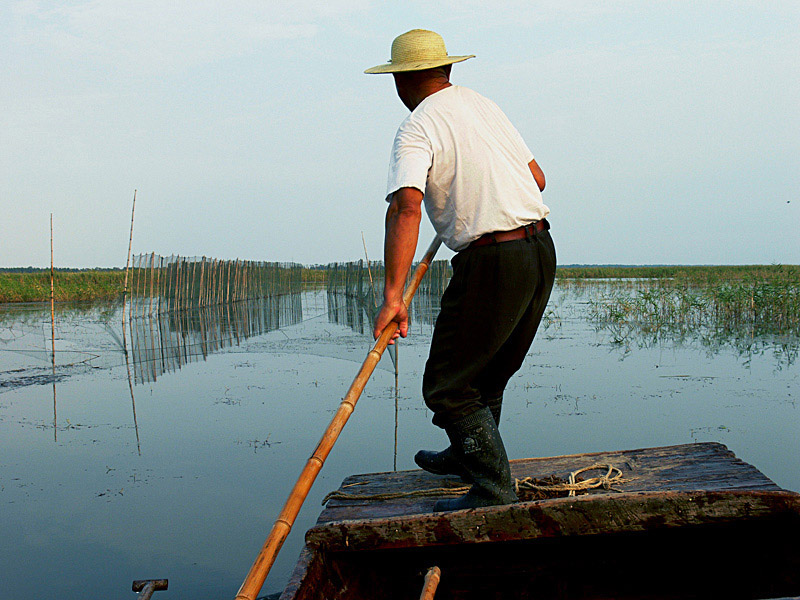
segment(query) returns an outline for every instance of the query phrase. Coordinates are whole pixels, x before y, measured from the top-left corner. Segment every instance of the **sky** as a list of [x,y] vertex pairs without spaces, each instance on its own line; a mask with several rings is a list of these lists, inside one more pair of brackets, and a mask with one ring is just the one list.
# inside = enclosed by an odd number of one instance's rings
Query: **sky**
[[[62,267],[125,266],[133,193],[137,193],[132,251],[315,264],[357,259],[381,259],[388,159],[394,133],[407,112],[395,94],[391,75],[364,75],[362,70],[388,61],[393,37],[416,27],[440,32],[451,55],[475,54],[477,58],[454,65],[451,80],[493,99],[516,125],[547,176],[546,200],[560,264],[800,264],[800,2],[624,1],[371,2],[367,0],[211,1],[200,0],[70,1],[3,0],[0,11],[0,266],[50,266],[50,213],[54,222],[55,265]],[[435,234],[425,216],[417,254],[421,254]]]

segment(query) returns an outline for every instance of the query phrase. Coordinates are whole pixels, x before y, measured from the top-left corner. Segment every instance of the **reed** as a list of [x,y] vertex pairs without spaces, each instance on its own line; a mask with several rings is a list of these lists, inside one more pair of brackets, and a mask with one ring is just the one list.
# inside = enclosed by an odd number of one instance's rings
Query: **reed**
[[745,328],[753,334],[800,334],[800,280],[790,268],[780,271],[771,270],[765,278],[752,277],[707,283],[679,279],[657,280],[643,284],[637,289],[616,289],[589,300],[590,314],[594,322],[612,327],[633,326],[641,331],[650,332],[668,329],[683,331],[701,329],[722,332],[740,331]]
[[[93,270],[74,272],[57,269],[53,294],[56,302],[101,300],[119,298],[124,288],[124,270],[106,271]],[[35,272],[18,273],[0,272],[0,303],[13,302],[44,302],[50,300],[50,271],[48,269]]]
[[708,284],[738,281],[769,281],[774,279],[781,280],[788,276],[800,280],[800,265],[745,265],[723,266],[677,266],[622,266],[558,267],[556,275],[559,279],[672,279],[698,284],[703,283]]

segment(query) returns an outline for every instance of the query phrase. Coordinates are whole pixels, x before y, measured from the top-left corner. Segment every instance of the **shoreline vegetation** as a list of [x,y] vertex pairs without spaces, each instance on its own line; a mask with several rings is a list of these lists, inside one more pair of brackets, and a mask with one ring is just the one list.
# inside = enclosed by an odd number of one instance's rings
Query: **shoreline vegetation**
[[[800,286],[800,265],[673,266],[615,266],[593,265],[558,267],[556,277],[563,280],[656,280],[673,288],[689,286],[736,287],[778,287],[785,291],[794,291],[795,300]],[[75,270],[60,268],[55,270],[54,285],[56,302],[66,302],[122,299],[125,275],[125,269],[99,269]],[[44,302],[50,300],[50,269],[25,268],[0,269],[0,303]],[[327,269],[323,266],[302,267],[302,281],[305,286],[319,284],[324,285],[327,278]]]

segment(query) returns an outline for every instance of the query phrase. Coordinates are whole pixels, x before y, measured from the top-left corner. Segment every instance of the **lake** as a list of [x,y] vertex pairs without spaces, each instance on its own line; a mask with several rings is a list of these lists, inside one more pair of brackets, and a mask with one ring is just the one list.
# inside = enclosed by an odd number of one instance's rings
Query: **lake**
[[[254,303],[242,303],[160,318],[137,317],[126,341],[121,338],[121,308],[110,304],[56,307],[56,367],[52,367],[49,305],[0,305],[0,573],[0,597],[134,598],[129,586],[134,579],[169,578],[170,588],[154,598],[220,599],[234,596],[291,489],[372,343],[367,315],[346,298],[319,289]],[[574,285],[559,280],[549,310],[524,365],[507,389],[500,428],[511,459],[707,441],[721,442],[784,488],[800,491],[800,395],[797,336],[693,335],[620,329],[599,323],[591,317],[590,302],[608,291],[608,281]],[[436,304],[423,298],[409,336],[398,345],[396,386],[394,361],[385,355],[316,482],[261,593],[281,591],[301,550],[305,530],[315,522],[322,498],[350,474],[415,468],[412,457],[418,449],[442,449],[448,442],[421,401],[420,386]]]

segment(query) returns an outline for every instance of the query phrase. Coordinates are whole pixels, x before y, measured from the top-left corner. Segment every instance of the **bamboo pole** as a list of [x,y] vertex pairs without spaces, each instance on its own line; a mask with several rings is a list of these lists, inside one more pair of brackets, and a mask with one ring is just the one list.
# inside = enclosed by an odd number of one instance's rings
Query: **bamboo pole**
[[204,255],[201,260],[200,273],[200,277],[198,293],[197,306],[202,307],[204,303],[204,279],[205,259]]
[[427,572],[424,579],[423,589],[420,596],[420,600],[433,600],[441,578],[441,569],[437,566],[432,566]]
[[133,310],[134,298],[140,298],[140,290],[139,286],[141,278],[141,257],[144,255],[138,255],[134,257],[134,271],[133,275],[135,279],[135,283],[132,282],[131,307],[131,321],[133,318]]
[[53,411],[54,441],[57,442],[57,411],[56,388],[55,351],[55,329],[54,306],[54,254],[53,231],[53,212],[50,215],[50,239],[51,259],[50,280],[51,294],[50,292],[51,315],[51,356],[52,376],[53,398]]
[[[282,510],[274,524],[270,533],[236,596],[236,600],[255,600],[279,552],[293,525],[298,513],[327,457],[350,416],[365,386],[397,328],[397,324],[392,322],[383,331],[368,354],[319,443],[300,475]],[[412,278],[403,295],[403,301],[406,306],[410,304],[417,289],[442,241],[436,236],[415,270]]]
[[[191,260],[191,274],[188,280],[187,285],[187,299],[185,308],[188,309],[193,305],[193,299],[195,287],[196,260]],[[188,264],[187,266],[187,272],[188,270]]]
[[134,190],[130,230],[128,251],[126,265],[124,284],[123,299],[122,322],[124,352],[127,356],[126,330],[125,325],[125,320],[126,308],[125,304],[128,290],[128,276],[132,243],[133,228],[136,194],[136,190]]
[[51,330],[52,352],[51,356],[54,364],[55,358],[55,344],[54,340],[55,336],[54,315],[54,255],[53,232],[53,212],[50,215],[50,241],[51,259],[50,280],[51,288],[50,292],[51,314]]
[[225,302],[226,304],[230,302],[230,291],[231,265],[232,261],[227,261],[228,265],[227,275],[226,282],[226,287]]
[[181,267],[181,259],[180,255],[176,255],[175,270],[174,293],[175,302],[173,311],[177,314],[180,309],[181,305],[181,274],[182,276]]
[[149,307],[149,316],[152,317],[153,308],[153,304],[154,288],[154,265],[155,255],[152,251],[150,259],[150,272]]

